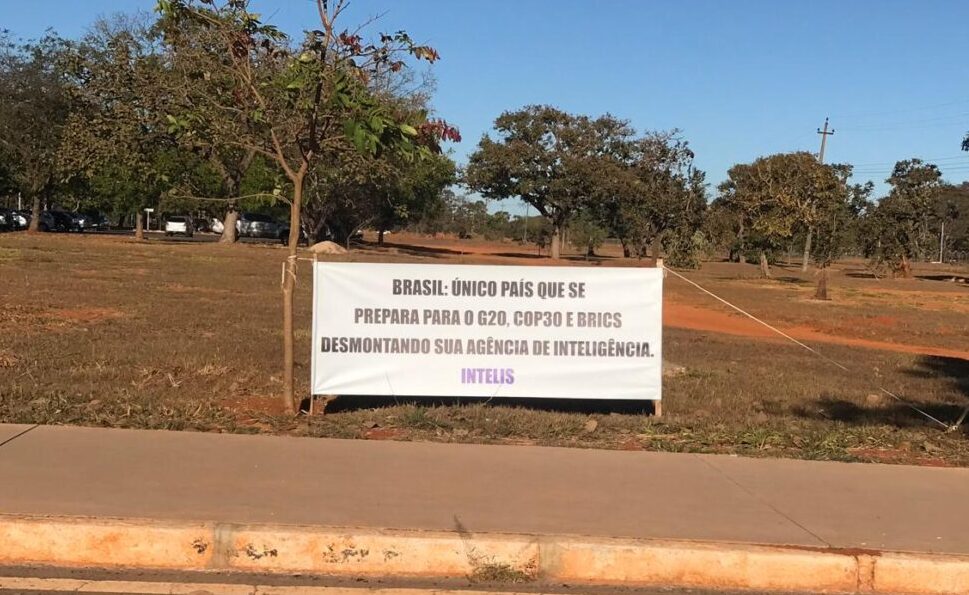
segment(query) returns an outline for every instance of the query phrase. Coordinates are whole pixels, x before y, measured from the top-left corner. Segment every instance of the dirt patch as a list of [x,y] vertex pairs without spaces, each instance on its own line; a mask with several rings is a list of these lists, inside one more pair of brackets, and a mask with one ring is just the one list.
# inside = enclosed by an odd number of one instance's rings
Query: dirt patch
[[[702,331],[774,341],[787,341],[765,326],[745,317],[690,305],[680,304],[667,301],[664,303],[663,316],[664,326],[698,331]],[[782,331],[798,340],[890,351],[898,353],[947,357],[969,360],[969,351],[929,346],[864,339],[829,334],[810,327],[798,326],[786,328],[778,327]],[[894,322],[888,317],[880,317],[886,321],[885,327]]]
[[284,415],[286,412],[279,398],[271,396],[241,396],[237,397],[229,397],[225,398],[220,401],[221,405],[228,410],[239,413],[241,418],[250,418],[254,415]]
[[934,467],[953,467],[953,465],[942,459],[938,458],[920,456],[914,453],[901,449],[869,448],[849,448],[848,452],[862,462],[890,464],[901,464]]
[[120,318],[124,317],[124,313],[116,309],[100,307],[90,307],[92,308],[55,309],[49,310],[43,314],[43,317],[55,323],[61,322],[72,323],[94,323],[106,320]]
[[404,438],[406,434],[405,431],[395,428],[390,428],[377,427],[366,430],[363,435],[364,438],[370,440],[395,440]]

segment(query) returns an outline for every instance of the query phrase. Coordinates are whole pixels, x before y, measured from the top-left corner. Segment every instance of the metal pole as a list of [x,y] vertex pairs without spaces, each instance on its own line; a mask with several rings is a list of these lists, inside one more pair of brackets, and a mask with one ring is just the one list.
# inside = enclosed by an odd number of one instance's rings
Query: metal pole
[[944,262],[943,258],[944,244],[944,235],[945,221],[943,220],[941,224],[940,239],[940,253],[939,260],[940,264]]

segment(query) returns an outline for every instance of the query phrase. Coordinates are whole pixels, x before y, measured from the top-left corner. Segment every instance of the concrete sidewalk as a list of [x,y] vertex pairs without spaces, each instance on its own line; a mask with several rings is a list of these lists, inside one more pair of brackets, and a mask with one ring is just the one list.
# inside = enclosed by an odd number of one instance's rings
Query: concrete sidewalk
[[795,551],[902,552],[969,556],[969,534],[964,517],[969,495],[969,470],[744,458],[725,456],[605,451],[554,448],[361,441],[78,428],[0,426],[0,513],[6,517],[128,519],[158,523],[205,523],[344,528],[381,532],[396,530],[461,535],[574,536],[586,539],[663,540],[675,542],[777,546]]

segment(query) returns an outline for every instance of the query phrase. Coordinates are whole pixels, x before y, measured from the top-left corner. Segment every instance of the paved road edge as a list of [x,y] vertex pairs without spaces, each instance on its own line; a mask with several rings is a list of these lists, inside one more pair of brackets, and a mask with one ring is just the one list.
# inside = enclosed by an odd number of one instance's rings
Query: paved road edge
[[941,555],[763,546],[745,544],[472,533],[465,531],[435,532],[316,527],[149,521],[126,519],[37,517],[0,515],[0,565],[37,565],[67,567],[130,568],[190,571],[225,571],[415,578],[471,577],[485,581],[538,581],[542,583],[652,585],[733,589],[857,593],[953,594],[969,592],[969,556]]

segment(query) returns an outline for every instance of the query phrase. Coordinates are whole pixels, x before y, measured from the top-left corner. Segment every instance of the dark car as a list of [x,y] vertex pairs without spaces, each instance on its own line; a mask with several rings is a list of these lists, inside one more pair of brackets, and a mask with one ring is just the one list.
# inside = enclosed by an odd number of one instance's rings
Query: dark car
[[45,210],[41,212],[38,227],[39,231],[52,232],[68,232],[75,229],[75,222],[73,216],[69,213],[62,211]]
[[32,210],[25,210],[17,210],[13,212],[21,216],[24,222],[25,226],[29,226],[30,222],[32,218]]
[[269,216],[252,213],[241,213],[236,223],[237,229],[237,233],[240,237],[263,238],[275,239],[279,237],[280,229],[280,225]]
[[77,213],[73,213],[74,225],[75,231],[103,231],[109,229],[109,224],[107,216],[102,213],[94,212],[81,212]]
[[[282,244],[287,245],[289,240],[289,236],[291,227],[288,222],[278,224],[278,232],[277,236]],[[301,224],[298,244],[308,244],[308,234],[305,226]]]

